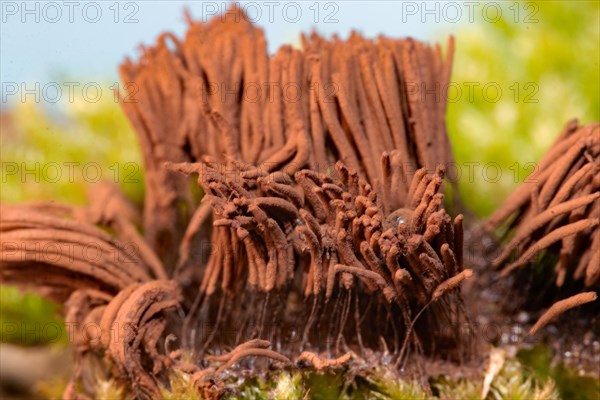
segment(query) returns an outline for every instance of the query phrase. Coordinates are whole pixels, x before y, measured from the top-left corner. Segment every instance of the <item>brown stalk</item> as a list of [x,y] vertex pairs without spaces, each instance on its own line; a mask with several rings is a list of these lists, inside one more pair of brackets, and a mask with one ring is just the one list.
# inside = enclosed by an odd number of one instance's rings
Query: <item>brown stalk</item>
[[246,357],[264,357],[278,361],[284,364],[290,365],[291,361],[286,357],[274,351],[265,349],[252,348],[242,349],[243,350],[235,351],[232,355],[224,364],[217,369],[216,373],[222,372],[233,365],[239,360]]
[[565,312],[571,309],[596,300],[597,296],[596,292],[584,292],[556,302],[546,311],[542,315],[529,331],[527,336],[532,336],[549,323]]
[[319,371],[329,368],[340,368],[349,361],[351,357],[351,353],[347,353],[337,358],[333,359],[324,359],[320,357],[316,354],[312,352],[304,351],[296,358],[296,362],[308,362],[313,365],[314,368]]
[[556,242],[566,237],[591,228],[598,226],[600,222],[596,219],[586,219],[572,223],[559,228],[548,234],[532,245],[520,256],[518,260],[506,266],[501,273],[506,276],[513,269],[528,262],[535,254]]

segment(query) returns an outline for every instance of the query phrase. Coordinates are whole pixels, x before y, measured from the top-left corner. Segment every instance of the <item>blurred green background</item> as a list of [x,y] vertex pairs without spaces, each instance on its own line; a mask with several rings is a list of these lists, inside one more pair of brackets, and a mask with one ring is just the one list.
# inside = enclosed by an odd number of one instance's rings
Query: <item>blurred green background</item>
[[[505,18],[495,23],[458,24],[455,30],[440,30],[438,37],[442,43],[448,34],[455,34],[456,48],[448,113],[448,127],[456,160],[461,171],[459,186],[461,197],[479,218],[488,215],[528,173],[569,119],[578,118],[582,124],[600,120],[600,2],[545,1],[521,3],[504,2],[505,10],[517,3],[517,8],[504,13]],[[64,160],[85,164],[98,163],[103,177],[116,180],[133,201],[140,204],[143,198],[143,180],[139,152],[134,135],[118,105],[110,96],[104,96],[98,103],[75,101],[59,113],[45,109],[36,103],[17,103],[5,108],[0,116],[2,127],[1,143],[2,177],[0,195],[2,203],[13,203],[30,200],[48,200],[78,204],[84,204],[89,181],[79,167],[75,167],[73,179],[58,179],[40,167],[35,178],[22,179],[21,165],[47,165],[54,162],[63,165]],[[0,291],[0,323],[3,328],[2,341],[28,345],[44,344],[42,339],[5,334],[4,329],[9,324],[53,323],[58,321],[57,307],[31,294],[24,295],[14,288],[3,286]],[[532,18],[532,23],[515,23],[513,17],[517,11],[520,19]],[[15,165],[20,171],[15,174],[10,171]],[[131,179],[121,179],[126,173]]]
[[[463,168],[459,184],[461,195],[467,205],[479,216],[488,216],[521,181],[533,170],[533,166],[550,146],[568,120],[578,118],[581,124],[600,120],[600,2],[541,1],[520,3],[504,2],[508,7],[507,18],[493,24],[481,23],[466,26],[455,33],[456,47],[452,81],[462,89],[462,96],[458,97],[452,87],[449,91],[449,102],[447,120],[456,161]],[[521,20],[532,19],[532,23],[514,23],[515,14]],[[473,163],[473,180],[469,176],[468,163]],[[497,176],[494,162],[500,167],[501,175]],[[469,87],[473,88],[473,98],[469,98]]]

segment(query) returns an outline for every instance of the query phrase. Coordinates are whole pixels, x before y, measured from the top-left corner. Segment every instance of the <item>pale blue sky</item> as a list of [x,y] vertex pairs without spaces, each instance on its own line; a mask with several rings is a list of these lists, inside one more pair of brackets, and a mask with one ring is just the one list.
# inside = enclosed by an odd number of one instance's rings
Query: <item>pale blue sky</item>
[[[2,82],[44,82],[66,78],[85,79],[106,79],[110,81],[117,79],[117,67],[126,55],[135,56],[137,47],[140,43],[151,44],[160,32],[170,30],[181,36],[184,32],[183,8],[189,7],[195,19],[206,18],[214,11],[226,9],[229,3],[225,1],[120,1],[115,8],[115,1],[79,2],[70,2],[57,1],[52,5],[42,2],[2,1],[2,22],[0,43],[2,48],[1,75]],[[466,9],[462,9],[463,17],[456,23],[435,23],[436,15],[428,15],[425,24],[421,18],[420,2],[413,2],[409,5],[396,1],[340,1],[332,2],[298,1],[293,4],[283,1],[257,1],[253,2],[241,2],[259,25],[264,28],[271,52],[282,44],[295,41],[300,32],[307,32],[314,28],[325,34],[337,33],[345,37],[353,28],[371,37],[380,34],[398,37],[411,36],[422,39],[432,39],[435,32],[467,20]],[[134,21],[130,23],[123,22],[128,15]],[[301,14],[295,22],[297,9]],[[96,16],[98,8],[102,15]],[[438,12],[443,17],[441,7]]]

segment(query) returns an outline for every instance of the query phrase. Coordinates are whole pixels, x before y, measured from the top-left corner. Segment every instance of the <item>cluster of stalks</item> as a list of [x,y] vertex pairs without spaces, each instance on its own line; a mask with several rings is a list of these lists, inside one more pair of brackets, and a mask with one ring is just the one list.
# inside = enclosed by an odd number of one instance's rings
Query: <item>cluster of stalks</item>
[[[403,338],[408,335],[411,316],[429,303],[435,290],[444,282],[462,272],[462,215],[452,220],[442,207],[443,195],[438,192],[443,181],[443,172],[439,167],[434,174],[428,174],[424,168],[417,171],[409,185],[406,204],[390,213],[384,213],[384,201],[379,199],[374,188],[338,161],[336,178],[307,169],[296,172],[293,178],[282,172],[269,173],[247,166],[233,174],[231,166],[225,175],[221,164],[202,163],[169,165],[173,170],[199,174],[198,181],[205,193],[201,207],[211,207],[213,220],[211,243],[213,250],[203,270],[198,298],[190,317],[194,319],[192,326],[207,322],[214,329],[204,337],[195,336],[202,344],[193,343],[192,347],[206,349],[215,342],[237,344],[244,337],[264,336],[289,352],[307,347],[328,353],[353,346],[374,348],[383,343],[385,350],[398,355]],[[430,307],[425,331],[418,342],[429,354],[444,348],[449,352],[458,346],[459,336],[457,330],[462,312],[460,301],[454,296],[442,299]],[[214,336],[217,329],[235,326],[236,337]],[[290,328],[297,331],[298,338],[288,337]],[[377,326],[377,331],[360,327]]]
[[388,182],[396,194],[391,207],[398,207],[409,188],[406,181],[385,182],[383,166],[379,161],[383,151],[393,151],[391,159],[413,174],[421,166],[433,171],[438,164],[445,165],[453,161],[445,126],[445,101],[443,94],[450,78],[453,41],[449,41],[447,53],[443,58],[440,46],[432,47],[411,39],[397,40],[382,37],[372,42],[353,32],[346,42],[335,37],[330,42],[315,34],[302,37],[302,49],[284,45],[273,55],[269,57],[263,32],[251,24],[240,10],[235,9],[207,23],[196,23],[189,18],[189,28],[182,41],[170,34],[162,34],[154,47],[144,48],[139,62],[125,61],[119,72],[128,91],[123,97],[123,106],[140,139],[145,166],[144,233],[151,245],[170,265],[195,204],[185,178],[164,169],[163,162],[201,162],[206,155],[216,162],[234,160],[259,167],[266,172],[282,171],[290,175],[305,167],[322,173],[333,168],[338,160],[367,180],[381,197]]
[[527,179],[486,222],[487,229],[491,231],[503,226],[507,243],[492,264],[501,270],[501,275],[505,276],[532,263],[554,269],[555,285],[562,288],[567,282],[570,286],[579,281],[586,287],[599,287],[600,280],[600,124],[596,122],[582,127],[575,121],[570,121],[532,173]]

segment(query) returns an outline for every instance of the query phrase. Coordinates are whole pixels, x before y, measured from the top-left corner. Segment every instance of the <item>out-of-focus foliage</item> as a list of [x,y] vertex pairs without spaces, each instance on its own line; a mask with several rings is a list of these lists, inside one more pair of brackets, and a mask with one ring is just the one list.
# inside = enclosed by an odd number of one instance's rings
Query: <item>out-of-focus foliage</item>
[[600,399],[600,381],[588,376],[581,376],[574,368],[569,368],[562,363],[556,365],[553,362],[553,353],[551,348],[542,344],[538,344],[530,349],[522,349],[517,355],[519,362],[528,369],[534,372],[537,378],[542,380],[549,379],[556,383],[557,388],[562,398],[567,399],[590,400],[595,400]]
[[[35,386],[33,391],[35,395],[39,396],[40,398],[51,399],[61,399],[69,380],[66,378],[55,378],[44,381],[38,382]],[[98,396],[98,398],[102,398],[106,399],[111,398],[117,398],[115,397],[102,397]]]
[[[524,366],[514,359],[509,359],[503,366],[499,373],[493,379],[491,383],[490,389],[485,398],[487,400],[502,400],[506,399],[515,400],[558,400],[560,397],[559,393],[553,380],[547,377],[541,378],[533,375]],[[483,382],[475,379],[460,379],[457,381],[452,381],[442,377],[432,385],[441,400],[465,399],[481,399]]]
[[0,286],[0,333],[1,341],[26,345],[35,345],[49,343],[55,343],[66,344],[68,339],[62,319],[58,315],[57,306],[36,295],[21,293],[16,287]]
[[[502,7],[502,18],[494,23],[497,15],[490,6],[484,19],[481,3],[474,11],[474,22],[457,26],[443,35],[454,34],[457,39],[452,81],[449,91],[448,125],[455,156],[462,172],[459,184],[464,202],[479,215],[488,215],[533,169],[533,163],[538,161],[568,120],[576,117],[584,124],[600,119],[600,1],[556,1],[522,2],[494,2]],[[469,86],[474,94],[470,99]],[[480,163],[470,167],[467,163]],[[497,178],[498,167],[502,174]],[[469,177],[469,167],[474,173]]]
[[86,101],[81,95],[63,107],[46,109],[36,102],[14,103],[2,116],[1,154],[2,170],[0,196],[3,203],[43,200],[81,204],[86,203],[86,191],[95,182],[106,180],[117,183],[132,200],[141,203],[143,196],[143,179],[139,148],[131,127],[113,96],[105,95],[96,102]]

